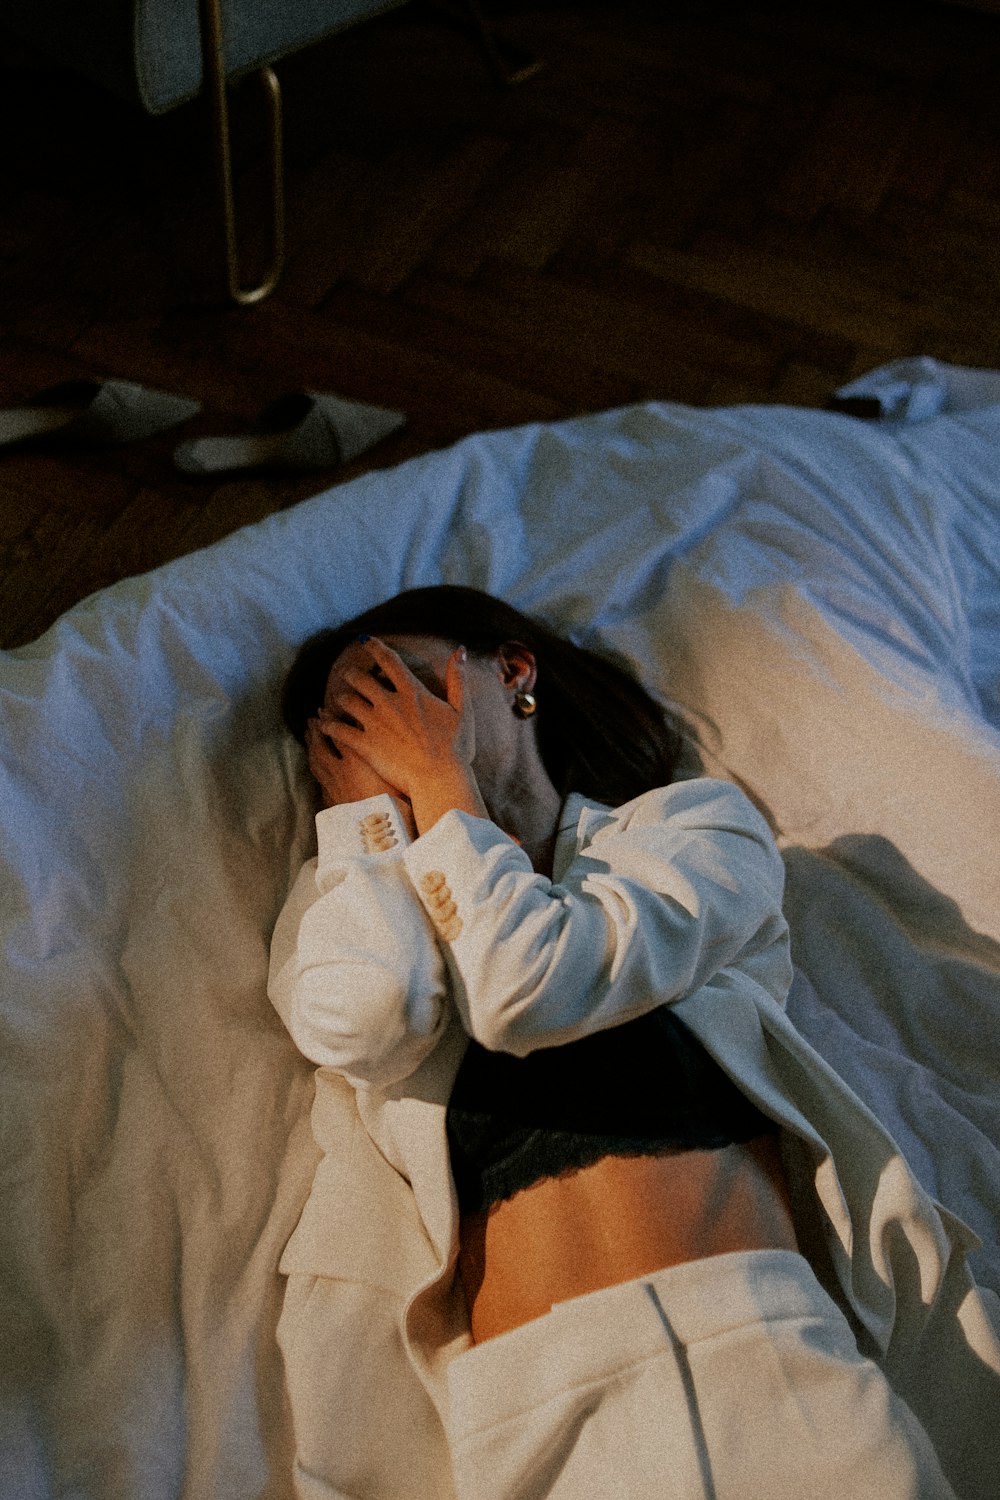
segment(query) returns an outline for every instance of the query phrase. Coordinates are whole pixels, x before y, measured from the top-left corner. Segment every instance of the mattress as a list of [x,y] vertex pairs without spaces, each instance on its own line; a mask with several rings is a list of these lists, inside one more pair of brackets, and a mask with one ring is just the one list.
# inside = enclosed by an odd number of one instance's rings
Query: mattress
[[317,1156],[308,1125],[313,1077],[266,1001],[269,932],[315,833],[305,758],[279,726],[277,688],[301,640],[406,587],[449,581],[485,588],[631,667],[698,729],[706,772],[735,779],[770,817],[784,855],[796,974],[788,1007],[798,1026],[883,1120],[927,1189],[980,1235],[972,1270],[983,1285],[1000,1292],[1000,628],[1000,375],[923,360],[885,366],[859,387],[887,418],[771,406],[700,409],[658,402],[482,435],[331,489],[201,551],[83,600],[36,642],[0,656],[0,739],[3,981],[0,1011],[3,1213],[0,1217],[0,1493],[25,1500],[289,1497],[293,1433],[274,1331],[283,1290],[276,1264],[307,1197]]

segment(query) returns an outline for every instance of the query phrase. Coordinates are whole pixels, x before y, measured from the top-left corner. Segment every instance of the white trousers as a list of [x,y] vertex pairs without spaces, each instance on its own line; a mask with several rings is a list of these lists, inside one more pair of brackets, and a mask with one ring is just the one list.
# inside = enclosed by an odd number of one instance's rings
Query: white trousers
[[861,1357],[849,1325],[801,1255],[788,1251],[756,1251],[724,1255],[671,1268],[559,1304],[548,1314],[457,1356],[448,1367],[452,1459],[458,1500],[741,1500],[955,1500],[924,1430],[872,1361]]

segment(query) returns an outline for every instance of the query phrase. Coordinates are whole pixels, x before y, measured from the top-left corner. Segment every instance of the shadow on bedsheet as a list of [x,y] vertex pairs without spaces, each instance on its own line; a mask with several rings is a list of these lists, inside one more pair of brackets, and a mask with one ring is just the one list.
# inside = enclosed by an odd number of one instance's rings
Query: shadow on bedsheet
[[887,838],[871,835],[850,835],[817,852],[797,847],[785,851],[787,879],[785,903],[796,973],[788,1003],[789,1017],[887,1127],[927,1192],[976,1230],[984,1245],[969,1256],[976,1280],[1000,1293],[1000,945],[969,927],[958,905],[927,882]]

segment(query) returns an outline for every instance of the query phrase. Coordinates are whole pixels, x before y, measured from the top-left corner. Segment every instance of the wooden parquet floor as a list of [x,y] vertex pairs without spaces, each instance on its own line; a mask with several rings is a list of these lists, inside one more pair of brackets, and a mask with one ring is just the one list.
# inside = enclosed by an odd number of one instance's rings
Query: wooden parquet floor
[[[432,8],[411,4],[278,64],[286,103],[289,262],[278,293],[254,309],[222,306],[213,274],[219,255],[206,117],[197,101],[155,121],[71,75],[4,67],[0,99],[8,150],[0,217],[0,405],[12,405],[58,379],[115,375],[196,396],[205,408],[191,425],[124,449],[62,453],[39,444],[0,451],[0,646],[27,644],[77,599],[120,578],[150,568],[356,473],[450,443],[466,433],[656,398],[702,405],[765,401],[822,406],[836,384],[886,358],[923,352],[956,362],[1000,367],[1000,17],[930,3],[753,5],[722,11],[702,4],[522,3],[491,6],[500,28],[545,59],[544,71],[515,89],[496,88],[474,44]],[[348,468],[305,477],[190,479],[173,470],[172,450],[180,438],[247,425],[272,398],[303,386],[406,409],[409,426]],[[236,92],[248,202],[256,185],[254,121]]]

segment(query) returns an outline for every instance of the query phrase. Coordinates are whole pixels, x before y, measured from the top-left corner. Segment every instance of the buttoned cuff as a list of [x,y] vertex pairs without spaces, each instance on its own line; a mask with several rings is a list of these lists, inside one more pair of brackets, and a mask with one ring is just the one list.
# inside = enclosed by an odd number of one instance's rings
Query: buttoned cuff
[[470,905],[481,898],[488,869],[510,857],[518,867],[530,863],[520,848],[491,821],[452,809],[438,819],[436,824],[407,848],[404,861],[414,886],[440,938],[449,943],[455,942],[463,931],[463,909],[471,917]]
[[403,821],[398,805],[389,794],[380,794],[357,802],[344,803],[322,810],[316,817],[318,844],[317,880],[322,885],[324,878],[339,874],[345,860],[363,855],[398,854],[411,842],[409,832]]
[[463,923],[451,888],[443,871],[435,868],[427,871],[418,878],[417,887],[424,905],[438,934],[449,943],[455,941],[462,931]]

